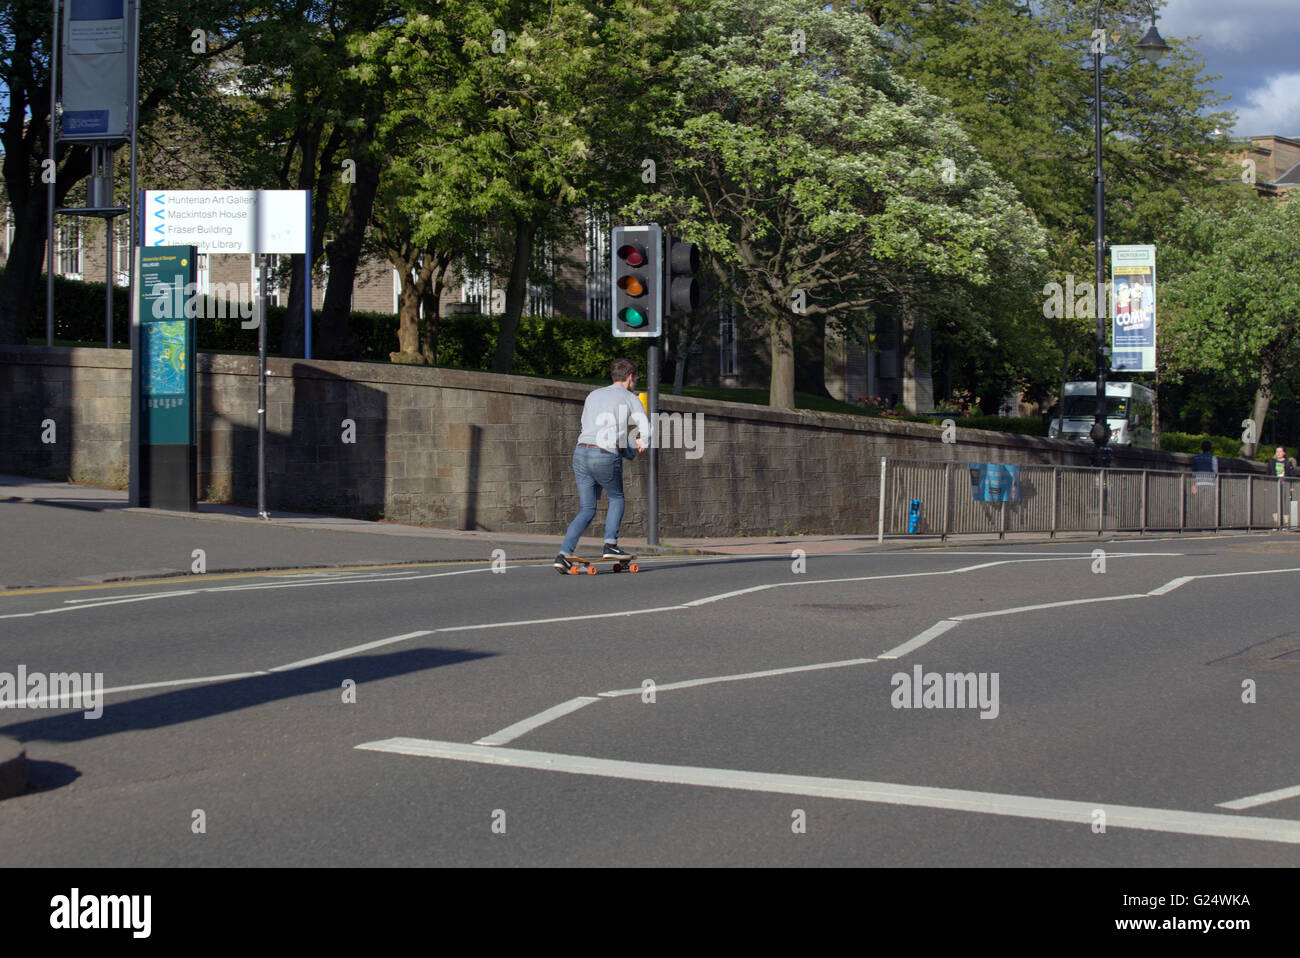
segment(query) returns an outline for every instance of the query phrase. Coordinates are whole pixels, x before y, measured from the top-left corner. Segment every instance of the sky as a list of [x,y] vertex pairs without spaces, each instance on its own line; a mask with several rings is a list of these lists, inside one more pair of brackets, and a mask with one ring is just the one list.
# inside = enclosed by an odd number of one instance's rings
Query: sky
[[1200,36],[1191,43],[1205,63],[1205,75],[1223,75],[1209,85],[1217,92],[1232,97],[1218,109],[1233,110],[1239,115],[1235,129],[1227,131],[1240,137],[1276,134],[1300,140],[1300,0],[1166,0],[1157,20],[1157,27],[1166,40],[1173,37],[1186,38]]

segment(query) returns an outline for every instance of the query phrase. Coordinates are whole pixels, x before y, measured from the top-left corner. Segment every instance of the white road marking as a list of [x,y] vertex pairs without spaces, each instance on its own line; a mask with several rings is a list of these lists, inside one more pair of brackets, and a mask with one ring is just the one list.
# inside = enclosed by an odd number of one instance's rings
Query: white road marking
[[1278,574],[1283,573],[1300,572],[1300,567],[1296,568],[1274,569],[1223,573],[1214,573],[1195,576],[1191,578],[1202,579],[1232,577],[1256,575]]
[[32,617],[40,615],[82,610],[92,608],[181,596],[193,595],[198,590],[184,590],[180,591],[164,592],[146,595],[140,595],[130,598],[116,598],[83,605],[71,606],[61,606],[28,612],[0,615],[0,619],[7,619],[25,617]]
[[[1132,594],[1086,598],[959,615],[941,620],[905,642],[878,656],[879,660],[896,660],[924,646],[963,622],[985,618],[1083,604],[1145,598],[1162,594],[1198,577],[1193,576],[1174,579],[1150,593]],[[656,691],[678,689],[807,671],[870,663],[877,659],[855,659],[716,677],[709,677],[655,686]],[[905,578],[949,573],[917,573],[842,579],[797,581],[769,584],[702,598],[682,605],[641,611],[652,612],[691,608],[710,602],[776,587],[795,585],[809,585],[886,578]],[[508,742],[575,709],[558,706],[506,729],[496,735],[512,732]],[[621,612],[517,623],[503,623],[499,625],[532,624],[627,615]],[[642,693],[642,687],[597,693],[599,698],[610,698]],[[970,571],[1006,563],[993,562],[952,571]],[[496,741],[479,740],[481,744],[502,744]],[[448,627],[437,631],[457,631],[458,627]],[[1207,577],[1253,573],[1227,573]],[[479,628],[496,626],[474,626]]]
[[581,695],[507,727],[491,735],[476,741],[475,745],[488,746],[495,746],[507,743],[522,735],[555,719],[568,714],[597,701],[597,698]]
[[0,619],[16,618],[71,611],[162,598],[234,591],[256,591],[313,586],[327,586],[376,583],[445,577],[490,572],[489,568],[485,566],[449,572],[418,574],[406,574],[341,579],[337,578],[317,578],[317,573],[307,574],[308,581],[279,581],[264,583],[203,587],[115,597],[111,599],[91,599],[65,600],[62,606],[28,612],[0,615]]
[[[137,684],[103,689],[101,695],[150,689],[189,685],[208,684],[229,680],[269,675],[279,672],[284,672],[343,657],[348,655],[421,636],[431,634],[427,631],[416,631],[375,641],[264,670]],[[70,696],[65,695],[56,697],[60,701]]]
[[[730,682],[804,672],[867,664],[877,661],[869,657],[846,660],[720,676],[702,678],[655,685],[655,691],[667,691],[718,683]],[[608,691],[598,693],[598,697],[609,698],[643,693],[644,688],[632,688]]]
[[1297,797],[1300,797],[1300,785],[1298,785],[1242,798],[1228,802],[1218,803],[1216,807],[1221,807],[1231,809],[1245,809]]
[[1183,576],[1174,579],[1150,591],[1147,595],[1154,596],[1159,596],[1167,594],[1196,578],[1192,576]]
[[526,626],[541,625],[624,617],[685,609],[683,605],[670,606],[602,613],[557,617],[529,620],[521,620],[442,627],[431,631],[439,633],[485,630]]
[[413,632],[377,640],[271,668],[269,672],[279,672],[288,671],[337,659],[361,652],[414,638],[432,634],[428,629]]
[[1042,562],[1063,561],[1079,557],[1073,556],[1049,556],[1036,559],[1017,559],[989,562],[949,570],[821,579],[805,580],[794,580],[764,584],[704,597],[686,602],[676,608],[688,607],[693,608],[740,596],[779,588],[878,581],[894,579],[953,575],[1005,565],[1026,562]]
[[[71,599],[64,600],[64,604],[98,603],[103,601],[102,597],[87,597],[89,598]],[[135,593],[137,594],[117,595],[113,598],[117,600],[122,600],[138,598],[150,598],[155,596],[159,593]]]
[[751,791],[969,812],[1052,821],[1091,826],[1096,809],[1105,810],[1107,826],[1180,834],[1300,844],[1300,821],[1118,805],[1105,802],[1081,802],[957,789],[724,769],[634,762],[400,737],[356,745],[357,749],[484,764],[646,782]]
[[959,624],[955,619],[944,619],[900,645],[880,655],[879,659],[897,659],[921,647]]
[[1086,598],[1039,604],[951,616],[952,620],[959,622],[968,621],[991,617],[1017,614],[1030,611],[1101,602],[1118,601],[1148,597],[1147,593]]
[[450,572],[417,574],[406,573],[383,576],[366,576],[303,581],[285,581],[263,584],[246,584],[206,588],[198,591],[209,592],[254,591],[327,585],[341,585],[412,581],[424,579],[480,573],[489,571],[483,567]]
[[[256,671],[204,677],[146,683],[102,689],[98,694],[102,695],[158,688],[210,683],[227,680],[241,679],[270,673],[263,671]],[[54,697],[44,696],[36,697],[37,701],[42,703],[56,701],[60,702],[77,696],[73,694],[66,694]],[[84,700],[86,694],[84,691],[80,697]]]

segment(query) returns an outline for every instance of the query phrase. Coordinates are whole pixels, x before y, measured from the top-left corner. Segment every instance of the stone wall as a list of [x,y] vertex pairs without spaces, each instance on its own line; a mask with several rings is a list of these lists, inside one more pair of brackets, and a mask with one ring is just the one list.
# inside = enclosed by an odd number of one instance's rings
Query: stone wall
[[[586,386],[514,376],[407,366],[271,358],[267,424],[268,507],[467,528],[560,534],[578,507],[570,466]],[[931,460],[1088,465],[1089,447],[1066,442],[957,428],[957,442],[944,444],[938,426],[780,409],[661,395],[663,412],[702,416],[697,459],[681,448],[661,450],[660,532],[664,536],[875,532],[881,456]],[[0,472],[122,486],[127,482],[129,445],[129,354],[124,350],[0,346]],[[197,370],[199,498],[255,504],[257,459],[257,358],[200,353]],[[629,500],[624,535],[644,536],[647,458],[625,464],[625,486]],[[1188,470],[1192,457],[1146,450],[1116,451],[1115,467]],[[54,420],[56,442],[43,444],[41,423]],[[1265,466],[1226,460],[1225,472]]]

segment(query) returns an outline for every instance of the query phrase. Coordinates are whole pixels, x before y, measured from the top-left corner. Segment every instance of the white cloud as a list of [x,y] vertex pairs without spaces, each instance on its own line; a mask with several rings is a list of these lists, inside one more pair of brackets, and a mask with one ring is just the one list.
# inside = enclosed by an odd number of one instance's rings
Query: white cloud
[[1221,0],[1168,0],[1159,14],[1157,23],[1163,36],[1201,35],[1196,48],[1206,53],[1215,50],[1242,54],[1269,45],[1278,37],[1279,27],[1282,34],[1295,34],[1296,0],[1241,0],[1228,4]]
[[1251,90],[1242,98],[1244,102],[1227,105],[1237,110],[1239,117],[1234,131],[1240,136],[1265,135],[1273,134],[1300,138],[1300,71],[1272,76],[1263,86]]

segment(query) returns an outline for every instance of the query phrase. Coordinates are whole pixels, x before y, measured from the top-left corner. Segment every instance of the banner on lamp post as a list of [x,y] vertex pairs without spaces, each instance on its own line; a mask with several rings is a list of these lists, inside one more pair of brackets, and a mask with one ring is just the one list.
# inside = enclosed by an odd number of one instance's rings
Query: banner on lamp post
[[1111,284],[1112,344],[1111,369],[1118,372],[1156,372],[1156,305],[1155,246],[1149,245],[1111,246]]

